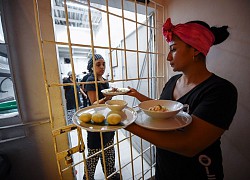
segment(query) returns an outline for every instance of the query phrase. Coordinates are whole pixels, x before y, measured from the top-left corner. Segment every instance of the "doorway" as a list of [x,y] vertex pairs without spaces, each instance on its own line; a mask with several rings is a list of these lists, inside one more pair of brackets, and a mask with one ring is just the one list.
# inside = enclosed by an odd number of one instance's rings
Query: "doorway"
[[[57,147],[60,141],[57,136],[66,135],[68,141],[69,149],[64,149],[56,148],[57,152],[61,156],[58,159],[58,166],[63,180],[65,172],[69,171],[78,179],[82,178],[84,164],[86,159],[86,151],[82,151],[86,145],[86,132],[80,128],[76,128],[69,120],[67,113],[64,87],[71,86],[74,88],[74,96],[76,101],[75,111],[80,110],[82,102],[77,102],[77,86],[84,84],[79,81],[83,76],[83,72],[87,72],[87,67],[88,59],[95,53],[101,54],[107,61],[106,75],[111,86],[116,87],[133,87],[152,98],[157,98],[159,95],[159,89],[163,87],[165,68],[163,57],[164,53],[164,48],[157,43],[160,38],[157,34],[164,18],[160,18],[164,9],[161,5],[153,2],[148,3],[146,2],[142,3],[135,1],[84,1],[74,1],[52,0],[51,6],[54,34],[54,40],[44,39],[40,36],[43,49],[41,53],[46,55],[46,51],[51,48],[55,49],[56,58],[50,59],[43,58],[44,64],[44,70],[47,72],[51,71],[51,64],[58,70],[58,78],[55,80],[48,76],[46,78],[49,95],[48,100],[50,105],[52,121],[53,132],[55,139],[55,147]],[[117,168],[123,175],[124,179],[141,179],[148,178],[154,175],[154,146],[126,131],[123,129],[116,131],[117,159]],[[123,155],[119,147],[124,142],[128,142],[125,146],[129,148],[130,154],[127,162],[123,163],[121,161]],[[139,102],[135,99],[127,96],[118,96],[114,98],[126,100],[128,102],[128,106],[136,109]],[[74,77],[71,83],[64,84],[62,79],[66,77],[70,71]],[[54,92],[61,97],[61,106],[55,110],[55,104],[58,104],[58,99],[55,100]],[[68,164],[64,165],[62,161],[66,158],[71,158]],[[128,175],[125,176],[125,168],[130,166]],[[140,171],[135,170],[138,164]],[[139,159],[139,164],[134,162]]]

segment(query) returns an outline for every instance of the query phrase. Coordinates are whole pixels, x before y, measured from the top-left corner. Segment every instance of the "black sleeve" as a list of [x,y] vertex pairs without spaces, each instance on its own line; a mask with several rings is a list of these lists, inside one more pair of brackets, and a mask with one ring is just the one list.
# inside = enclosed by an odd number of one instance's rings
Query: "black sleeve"
[[227,81],[222,81],[214,84],[204,92],[205,96],[204,94],[202,101],[200,101],[199,105],[194,109],[193,114],[202,119],[206,120],[206,121],[219,127],[224,129],[228,129],[231,123],[236,112],[237,106],[237,99],[238,95],[237,90],[234,85]]
[[90,76],[87,80],[87,82],[93,82],[92,84],[86,84],[85,87],[85,91],[96,91],[95,83],[93,81],[95,81],[94,77],[92,76]]

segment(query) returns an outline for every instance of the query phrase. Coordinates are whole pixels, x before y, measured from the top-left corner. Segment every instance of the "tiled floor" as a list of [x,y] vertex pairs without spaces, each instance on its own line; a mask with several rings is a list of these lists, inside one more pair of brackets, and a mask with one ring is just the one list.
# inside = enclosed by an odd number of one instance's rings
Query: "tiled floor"
[[[118,136],[120,143],[119,142],[120,155],[121,168],[123,180],[130,180],[134,179],[138,180],[141,179],[148,179],[151,177],[151,173],[154,174],[154,169],[151,170],[150,166],[148,164],[145,160],[142,161],[141,155],[137,158],[136,157],[139,155],[137,151],[132,147],[132,151],[133,157],[134,158],[136,158],[133,163],[133,167],[132,169],[131,160],[131,147],[129,141],[129,140],[120,141],[125,138],[121,130],[118,131]],[[103,175],[101,164],[99,159],[99,161],[96,170],[95,176],[95,180],[103,180],[105,179],[104,174]],[[83,163],[78,164],[75,169],[77,173],[76,174],[76,179],[78,180],[82,180],[83,174]],[[76,146],[77,144],[77,135],[75,131],[70,133],[72,146]],[[78,153],[74,155],[74,162],[78,162],[82,160],[82,155]],[[116,154],[116,166],[117,170],[119,170],[118,155],[117,146],[115,146]],[[86,131],[83,130],[83,136],[84,142],[88,142],[86,140]],[[141,173],[144,172],[144,175]],[[116,137],[115,135],[115,139],[116,141]]]

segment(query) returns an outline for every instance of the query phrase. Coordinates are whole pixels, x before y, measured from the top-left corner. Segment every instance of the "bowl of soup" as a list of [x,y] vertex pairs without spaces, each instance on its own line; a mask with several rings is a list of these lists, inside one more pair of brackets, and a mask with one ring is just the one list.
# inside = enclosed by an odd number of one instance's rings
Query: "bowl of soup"
[[151,117],[157,119],[165,119],[170,118],[174,116],[180,112],[183,108],[183,104],[177,101],[167,100],[147,100],[149,101],[144,101],[139,104],[139,108],[146,114]]

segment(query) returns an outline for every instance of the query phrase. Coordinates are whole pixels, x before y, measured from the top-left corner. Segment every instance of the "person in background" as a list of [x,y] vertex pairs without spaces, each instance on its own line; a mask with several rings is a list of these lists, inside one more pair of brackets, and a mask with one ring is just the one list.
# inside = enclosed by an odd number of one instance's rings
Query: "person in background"
[[[169,79],[162,91],[159,99],[176,101],[189,105],[189,113],[192,118],[192,123],[181,130],[169,131],[157,131],[146,129],[133,123],[125,129],[156,145],[156,165],[155,180],[162,180],[168,179],[177,180],[184,180],[188,179],[197,180],[213,179],[220,180],[224,179],[222,160],[222,154],[220,144],[220,138],[229,127],[236,112],[238,95],[237,90],[232,83],[224,79],[209,71],[206,66],[206,57],[211,46],[219,44],[228,38],[229,34],[227,30],[228,26],[216,27],[211,27],[203,21],[193,21],[182,24],[173,25],[169,17],[163,26],[163,34],[170,47],[170,51],[167,56],[167,60],[175,72],[182,72],[179,74],[175,75]],[[135,97],[140,101],[145,101],[151,99],[131,87],[127,95]]]
[[[73,115],[76,111],[76,104],[74,92],[74,86],[72,85],[68,86],[64,86],[65,95],[67,111],[67,123],[70,124],[72,123],[72,119]],[[73,83],[73,80],[72,73],[70,70],[68,73],[68,77],[63,79],[63,83]],[[81,103],[79,93],[84,94],[85,94],[82,90],[79,85],[76,86],[77,90],[77,96],[79,108],[81,105]]]
[[[84,93],[82,97],[83,99],[83,107],[87,107],[89,104],[89,99],[87,95],[87,93],[85,89],[85,85],[83,83],[81,86],[81,90],[82,89]],[[86,82],[88,78],[91,74],[90,72],[88,73],[87,73],[84,71],[83,73],[84,75],[81,81],[82,82]]]
[[[91,105],[100,104],[104,104],[108,100],[112,98],[111,96],[104,96],[101,90],[109,88],[109,84],[103,76],[104,72],[105,72],[106,66],[104,58],[99,54],[94,54],[94,58],[92,57],[89,59],[87,68],[91,75],[88,77],[87,82],[91,82],[95,81],[93,70],[93,66],[95,66],[95,71],[97,79],[101,83],[98,83],[98,89],[96,89],[95,84],[86,84],[85,89],[88,95]],[[107,176],[108,176],[116,171],[115,164],[115,150],[113,145],[114,143],[114,139],[115,131],[101,133],[103,134],[103,143],[104,147],[113,146],[104,151]],[[101,140],[99,132],[93,132],[87,131],[87,137],[88,157],[92,155],[101,150]],[[87,160],[87,167],[89,179],[94,180],[95,169],[100,158],[102,166],[104,172],[103,158],[101,153]],[[117,173],[109,179],[120,179],[120,175],[121,174]],[[97,103],[96,91],[98,91],[98,97],[99,101]],[[87,179],[86,178],[85,174],[83,179]]]

